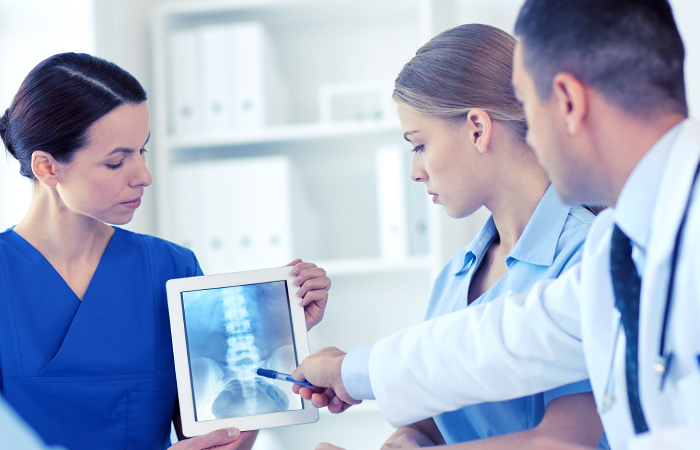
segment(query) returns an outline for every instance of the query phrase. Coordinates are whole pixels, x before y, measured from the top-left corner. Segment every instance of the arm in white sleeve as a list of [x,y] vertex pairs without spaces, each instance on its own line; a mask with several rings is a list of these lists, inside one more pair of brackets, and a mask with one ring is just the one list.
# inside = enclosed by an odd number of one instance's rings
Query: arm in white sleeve
[[685,449],[689,450],[697,448],[698,442],[700,442],[700,424],[693,424],[691,425],[679,426],[664,428],[647,433],[644,433],[633,437],[626,450],[649,450],[672,449],[681,450]]
[[508,293],[489,303],[466,308],[406,329],[376,343],[372,349],[369,362],[369,372],[372,388],[384,416],[392,426],[399,427],[445,412],[473,404],[521,397],[588,378],[580,336],[579,267],[578,263],[555,280],[543,280],[534,285],[527,295]]
[[373,393],[369,375],[369,362],[372,346],[368,346],[360,347],[353,349],[348,352],[343,360],[341,367],[341,375],[343,383],[348,394],[356,400],[367,400],[375,398]]

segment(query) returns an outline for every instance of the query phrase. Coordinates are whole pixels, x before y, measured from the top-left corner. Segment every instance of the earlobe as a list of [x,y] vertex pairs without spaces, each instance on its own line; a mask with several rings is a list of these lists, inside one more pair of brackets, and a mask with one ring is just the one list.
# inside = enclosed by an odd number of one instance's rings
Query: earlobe
[[558,105],[558,110],[566,125],[567,132],[572,136],[577,133],[587,113],[588,106],[587,102],[585,86],[577,78],[570,74],[566,73],[559,73],[554,77],[552,82],[554,98]]
[[474,109],[469,112],[467,119],[469,130],[470,143],[476,147],[479,152],[483,154],[487,151],[490,140],[492,125],[491,119],[485,111],[478,109]]
[[35,177],[42,183],[50,187],[55,187],[58,183],[58,174],[57,172],[58,164],[55,160],[49,153],[41,151],[35,151],[32,155],[32,169]]

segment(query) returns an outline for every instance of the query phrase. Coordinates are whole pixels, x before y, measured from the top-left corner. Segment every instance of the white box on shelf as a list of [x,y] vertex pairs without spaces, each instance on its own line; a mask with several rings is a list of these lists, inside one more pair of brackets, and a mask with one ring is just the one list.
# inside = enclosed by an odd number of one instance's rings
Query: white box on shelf
[[232,24],[229,31],[230,35],[229,59],[231,63],[231,75],[230,79],[233,110],[232,129],[249,129],[281,124],[287,122],[287,107],[288,101],[286,87],[278,68],[273,45],[262,23],[258,22],[243,22]]
[[232,122],[233,108],[229,92],[232,88],[230,79],[231,71],[229,56],[230,36],[230,25],[204,25],[200,28],[202,48],[202,64],[201,68],[204,111],[204,121],[202,131],[206,133],[219,133],[229,131]]
[[303,213],[303,223],[306,228],[302,242],[298,230],[301,225],[299,218],[293,217],[298,210],[305,211],[307,205],[300,192],[295,188],[293,169],[289,159],[284,156],[267,156],[263,157],[240,158],[180,165],[176,167],[173,179],[177,182],[173,193],[178,194],[174,215],[178,243],[190,247],[198,257],[205,273],[211,274],[279,266],[286,264],[296,256],[292,251],[305,250],[307,255],[313,247],[313,234],[309,235],[308,230],[314,230],[313,214]]
[[171,115],[173,135],[218,134],[234,130],[256,129],[285,123],[288,117],[288,95],[285,83],[279,71],[272,41],[261,22],[235,22],[231,23],[205,25],[171,31],[169,40],[172,93]]
[[172,188],[171,193],[173,199],[175,199],[172,219],[176,226],[174,227],[175,233],[173,240],[177,243],[192,250],[200,261],[206,260],[206,249],[205,234],[202,228],[201,218],[204,214],[202,199],[203,195],[203,185],[202,166],[198,164],[187,164],[189,165],[174,166],[171,175]]
[[394,104],[391,98],[393,91],[393,82],[389,80],[368,80],[362,81],[331,83],[323,85],[319,88],[319,118],[322,123],[335,122],[360,121],[397,121]]
[[407,215],[406,220],[407,226],[408,252],[410,256],[425,256],[429,254],[430,250],[430,241],[428,232],[429,212],[428,208],[431,207],[430,198],[427,194],[426,186],[423,183],[413,182],[409,176],[411,165],[412,152],[403,151],[405,164],[404,169],[404,181],[406,184],[406,193]]
[[379,230],[380,254],[382,258],[396,260],[408,257],[425,256],[429,253],[427,199],[423,186],[412,181],[409,175],[411,154],[404,146],[396,145],[388,145],[377,148],[376,153],[376,160]]
[[408,175],[403,170],[403,155],[399,146],[381,146],[376,151],[377,189],[379,228],[380,254],[382,258],[391,259],[402,259],[408,257],[408,246],[406,215],[406,190],[403,178]]
[[199,132],[204,122],[204,112],[202,107],[200,83],[201,49],[202,49],[201,36],[197,29],[183,29],[172,31],[169,36],[169,60],[171,88],[170,95],[171,100],[170,107],[170,113],[171,131],[177,135],[185,135]]

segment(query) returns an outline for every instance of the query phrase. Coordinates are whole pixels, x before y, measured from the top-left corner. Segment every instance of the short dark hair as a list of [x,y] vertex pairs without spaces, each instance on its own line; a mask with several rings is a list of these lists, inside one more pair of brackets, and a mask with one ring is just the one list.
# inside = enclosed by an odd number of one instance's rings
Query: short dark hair
[[560,72],[570,73],[586,84],[601,92],[612,103],[631,113],[645,115],[658,108],[688,115],[683,74],[684,47],[667,0],[527,0],[520,11],[514,33],[522,39],[526,67],[532,76],[541,98],[548,98],[551,93],[553,77]]
[[87,131],[92,124],[119,106],[126,104],[139,104],[147,99],[145,90],[133,76],[115,64],[91,55],[76,53],[62,53],[50,57],[38,64],[25,78],[11,104],[0,119],[0,136],[8,152],[20,162],[20,174],[34,180],[31,164],[32,153],[39,150],[49,152],[58,162],[69,163],[80,148],[87,144]]

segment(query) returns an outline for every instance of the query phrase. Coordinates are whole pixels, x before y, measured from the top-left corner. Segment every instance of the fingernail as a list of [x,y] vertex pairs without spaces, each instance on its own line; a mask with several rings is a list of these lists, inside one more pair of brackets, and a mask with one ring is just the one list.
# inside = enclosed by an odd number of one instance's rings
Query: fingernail
[[303,289],[299,289],[296,294],[297,296],[301,297],[303,292]]
[[301,279],[300,277],[296,277],[294,281],[294,284],[298,286],[301,285]]
[[240,430],[236,428],[228,428],[227,431],[228,436],[232,438],[236,438],[240,436]]
[[293,275],[298,275],[299,271],[300,271],[298,267],[294,267],[291,271],[290,273]]
[[334,397],[336,398],[333,398],[332,403],[336,405],[340,404],[340,401],[338,397]]

